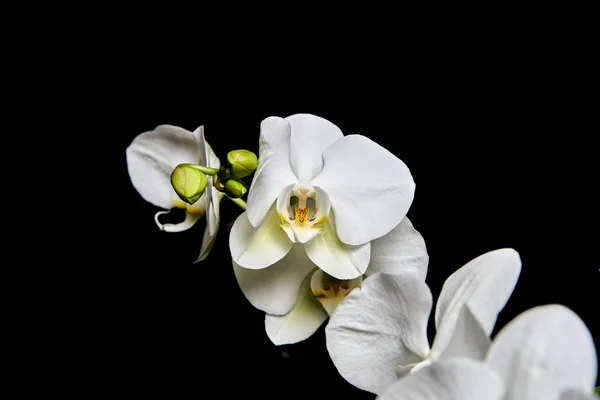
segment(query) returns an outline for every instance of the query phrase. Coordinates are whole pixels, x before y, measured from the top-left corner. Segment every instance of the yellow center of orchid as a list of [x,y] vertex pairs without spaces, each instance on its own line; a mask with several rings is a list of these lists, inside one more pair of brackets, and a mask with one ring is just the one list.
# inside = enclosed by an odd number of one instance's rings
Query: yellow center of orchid
[[361,286],[362,282],[362,276],[348,280],[341,280],[331,276],[319,269],[313,275],[311,279],[311,290],[317,299],[328,313],[331,316],[337,307],[350,292],[356,288]]
[[310,209],[310,207],[300,208],[301,207],[296,207],[296,213],[295,211],[296,216],[295,216],[299,223],[303,223],[305,220],[307,216]]
[[286,194],[278,200],[278,212],[281,222],[281,226],[284,230],[290,239],[294,242],[306,243],[311,241],[316,235],[323,232],[325,228],[324,223],[327,219],[328,215],[328,206],[324,212],[318,208],[318,197],[317,192],[310,182],[299,182]]
[[205,196],[203,195],[200,200],[191,205],[183,201],[175,196],[172,200],[172,204],[177,208],[182,209],[189,213],[194,214],[198,214],[203,217],[205,213]]
[[317,214],[316,203],[316,194],[310,183],[297,184],[292,190],[290,200],[290,206],[288,212],[289,219],[299,224],[304,224],[305,221],[312,222],[315,220]]

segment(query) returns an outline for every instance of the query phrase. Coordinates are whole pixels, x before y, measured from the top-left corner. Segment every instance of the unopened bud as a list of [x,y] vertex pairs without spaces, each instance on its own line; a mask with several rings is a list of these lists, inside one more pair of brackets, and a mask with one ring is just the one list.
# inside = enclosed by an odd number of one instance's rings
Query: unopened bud
[[253,173],[257,169],[258,162],[256,154],[250,151],[246,150],[235,150],[229,152],[227,156],[227,160],[231,167],[231,170],[234,175],[239,178],[243,178]]
[[171,175],[171,184],[177,194],[181,200],[191,205],[200,199],[205,189],[208,182],[206,175],[191,164],[179,164],[173,171]]
[[234,179],[229,179],[224,185],[224,191],[227,195],[232,198],[240,198],[246,194],[247,190],[244,184]]

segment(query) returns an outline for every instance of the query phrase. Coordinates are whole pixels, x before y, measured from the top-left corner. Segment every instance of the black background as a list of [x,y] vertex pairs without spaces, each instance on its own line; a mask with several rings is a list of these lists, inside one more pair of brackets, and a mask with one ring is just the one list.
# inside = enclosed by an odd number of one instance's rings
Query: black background
[[[98,127],[104,133],[97,140],[108,149],[102,164],[110,181],[109,217],[113,226],[100,242],[99,256],[108,260],[105,268],[97,270],[97,278],[105,283],[96,311],[100,317],[96,332],[101,339],[95,344],[99,361],[111,365],[101,371],[98,386],[120,385],[120,393],[132,395],[164,394],[169,397],[206,398],[215,391],[223,397],[296,398],[330,397],[372,400],[374,396],[351,386],[337,372],[326,352],[323,327],[303,343],[277,347],[270,342],[264,330],[264,314],[251,306],[238,288],[232,270],[228,247],[228,227],[242,210],[224,198],[221,204],[221,225],[215,246],[206,261],[192,265],[199,251],[204,222],[183,233],[161,233],[152,218],[159,209],[145,202],[130,184],[124,151],[136,135],[166,123],[192,130],[203,124],[207,141],[223,161],[230,150],[244,148],[257,152],[260,121],[267,117],[309,112],[330,120],[346,134],[363,134],[391,151],[408,165],[416,182],[415,199],[407,215],[425,239],[430,257],[428,280],[435,300],[446,277],[471,259],[494,248],[511,247],[518,251],[523,263],[521,276],[510,300],[498,319],[495,332],[522,311],[537,305],[559,303],[570,307],[586,322],[598,345],[597,297],[598,273],[595,215],[596,160],[590,130],[584,122],[591,114],[591,106],[579,97],[580,78],[571,71],[565,73],[521,52],[503,60],[490,54],[464,61],[441,54],[436,61],[390,64],[382,76],[376,67],[363,74],[322,62],[307,66],[318,80],[300,72],[286,73],[275,57],[257,60],[254,66],[284,73],[280,75],[257,74],[231,64],[223,69],[179,62],[188,74],[181,77],[171,63],[163,72],[160,61],[151,57],[132,64],[111,65],[119,84],[110,86],[111,99],[102,106]],[[435,333],[431,323],[430,340]]]

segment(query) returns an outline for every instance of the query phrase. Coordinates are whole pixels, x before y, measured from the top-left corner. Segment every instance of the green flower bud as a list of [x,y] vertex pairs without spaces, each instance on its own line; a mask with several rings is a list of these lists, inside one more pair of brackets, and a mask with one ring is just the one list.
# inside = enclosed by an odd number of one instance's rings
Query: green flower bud
[[234,179],[229,179],[224,185],[224,191],[229,197],[234,198],[240,198],[246,194],[247,190],[246,186],[241,182]]
[[235,150],[229,152],[227,156],[227,160],[231,167],[231,170],[234,175],[239,178],[243,178],[251,174],[256,170],[258,162],[256,154],[250,151],[246,150]]
[[171,184],[177,194],[181,200],[191,205],[198,201],[202,195],[207,185],[208,181],[206,175],[191,164],[179,164],[173,171],[171,175]]

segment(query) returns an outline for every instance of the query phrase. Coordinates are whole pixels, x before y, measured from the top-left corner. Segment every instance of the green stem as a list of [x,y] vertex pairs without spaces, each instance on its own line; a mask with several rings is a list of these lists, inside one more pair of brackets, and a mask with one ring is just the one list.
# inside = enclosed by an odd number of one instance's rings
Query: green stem
[[225,196],[228,198],[233,202],[238,205],[238,206],[244,210],[246,210],[246,203],[243,199],[239,198],[232,198],[228,196]]
[[219,170],[217,169],[199,165],[191,164],[187,164],[190,166],[202,172],[207,175],[214,176]]

